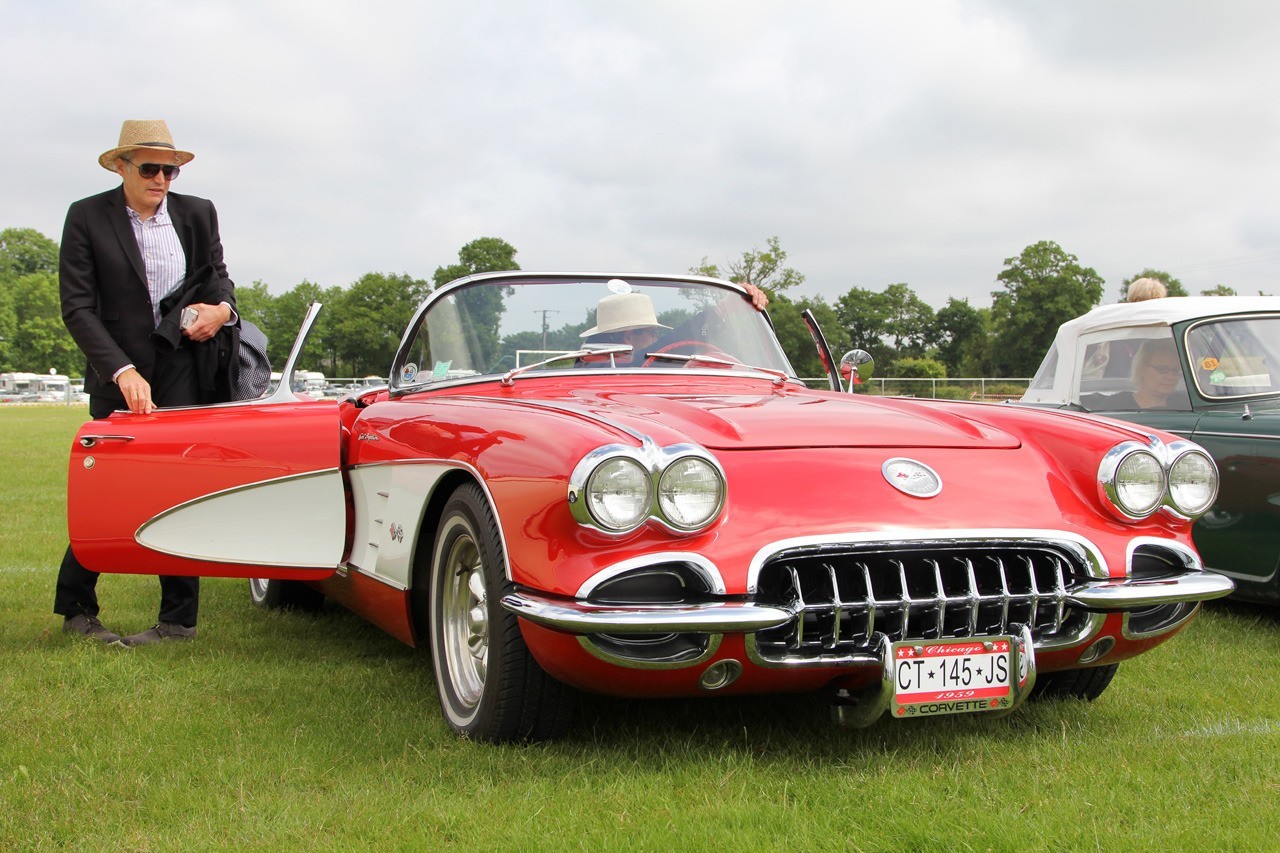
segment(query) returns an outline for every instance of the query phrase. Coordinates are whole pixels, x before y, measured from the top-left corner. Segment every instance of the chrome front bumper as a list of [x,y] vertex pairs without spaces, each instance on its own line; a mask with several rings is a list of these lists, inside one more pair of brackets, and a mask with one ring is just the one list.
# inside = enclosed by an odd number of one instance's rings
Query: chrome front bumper
[[[529,590],[519,590],[504,596],[502,605],[518,616],[540,625],[573,634],[600,633],[614,635],[675,633],[748,634],[784,625],[795,617],[798,611],[785,607],[734,601],[688,604],[601,605],[582,600],[549,596]],[[1072,605],[1099,612],[1135,610],[1169,604],[1199,602],[1226,596],[1234,590],[1234,582],[1225,576],[1205,571],[1190,571],[1157,579],[1099,579],[1072,588],[1066,592],[1066,600]]]

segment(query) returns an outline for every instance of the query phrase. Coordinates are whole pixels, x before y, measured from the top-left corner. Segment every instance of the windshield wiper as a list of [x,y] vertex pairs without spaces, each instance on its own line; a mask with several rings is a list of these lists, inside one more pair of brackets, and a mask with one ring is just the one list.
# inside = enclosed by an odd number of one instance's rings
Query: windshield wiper
[[547,359],[515,368],[505,373],[501,379],[501,385],[508,386],[514,384],[514,379],[523,372],[560,361],[602,355],[614,356],[620,354],[629,354],[633,352],[633,347],[628,344],[586,344],[579,350],[565,352]]
[[730,368],[739,367],[773,376],[775,384],[782,385],[791,377],[785,372],[770,368],[748,365],[740,361],[703,354],[691,354],[654,352],[645,354],[645,359],[662,359],[686,362],[702,362]]

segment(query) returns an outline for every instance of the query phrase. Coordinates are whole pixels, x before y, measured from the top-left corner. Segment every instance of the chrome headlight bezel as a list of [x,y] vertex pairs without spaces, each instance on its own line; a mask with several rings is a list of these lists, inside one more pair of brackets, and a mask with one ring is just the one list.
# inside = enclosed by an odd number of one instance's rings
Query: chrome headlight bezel
[[[567,497],[572,515],[578,523],[609,534],[620,535],[630,533],[649,521],[654,521],[678,534],[693,534],[706,529],[721,516],[727,497],[726,477],[718,461],[704,448],[688,443],[660,447],[646,437],[641,446],[615,444],[599,448],[586,455],[578,464],[571,475]],[[644,472],[644,511],[638,513],[625,524],[603,517],[599,510],[600,475],[612,466],[633,464]],[[675,504],[669,488],[674,482],[667,475],[676,476],[679,465],[692,465],[712,480],[714,493],[710,510],[690,516]],[[664,482],[668,488],[664,494]]]
[[[1167,445],[1155,436],[1151,436],[1147,445],[1132,440],[1121,442],[1105,454],[1099,468],[1097,478],[1100,498],[1112,513],[1122,521],[1134,522],[1144,520],[1162,509],[1182,519],[1196,519],[1210,508],[1217,495],[1218,481],[1216,464],[1204,450],[1192,442],[1180,440]],[[1171,483],[1171,474],[1177,465],[1206,465],[1211,472],[1210,499],[1193,503],[1180,496],[1175,496],[1176,486]]]
[[[1169,447],[1172,456],[1169,466],[1168,483],[1168,505],[1172,510],[1189,519],[1199,518],[1211,508],[1217,497],[1220,483],[1217,467],[1211,456],[1197,445],[1190,442],[1177,442]],[[1180,479],[1179,469],[1191,465],[1205,465],[1210,473],[1207,497],[1203,495],[1196,501],[1188,500],[1185,494],[1180,497],[1180,489],[1177,481]]]

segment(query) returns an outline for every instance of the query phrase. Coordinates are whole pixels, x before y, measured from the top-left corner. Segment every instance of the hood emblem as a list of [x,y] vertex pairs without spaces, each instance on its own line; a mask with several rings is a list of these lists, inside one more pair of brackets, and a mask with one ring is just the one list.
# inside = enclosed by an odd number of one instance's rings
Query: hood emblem
[[908,458],[896,457],[887,460],[882,467],[883,475],[890,485],[906,494],[916,497],[929,498],[938,495],[942,488],[942,481],[938,474],[925,464]]

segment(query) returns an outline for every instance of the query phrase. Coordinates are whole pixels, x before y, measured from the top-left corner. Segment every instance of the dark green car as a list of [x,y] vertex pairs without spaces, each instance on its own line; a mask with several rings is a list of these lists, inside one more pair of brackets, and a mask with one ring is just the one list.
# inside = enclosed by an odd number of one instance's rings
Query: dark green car
[[1211,454],[1221,471],[1220,491],[1212,509],[1195,524],[1193,539],[1207,567],[1235,579],[1235,598],[1280,605],[1280,297],[1185,297],[1104,306],[1062,325],[1022,402],[1094,413],[1170,431],[1198,443]]

